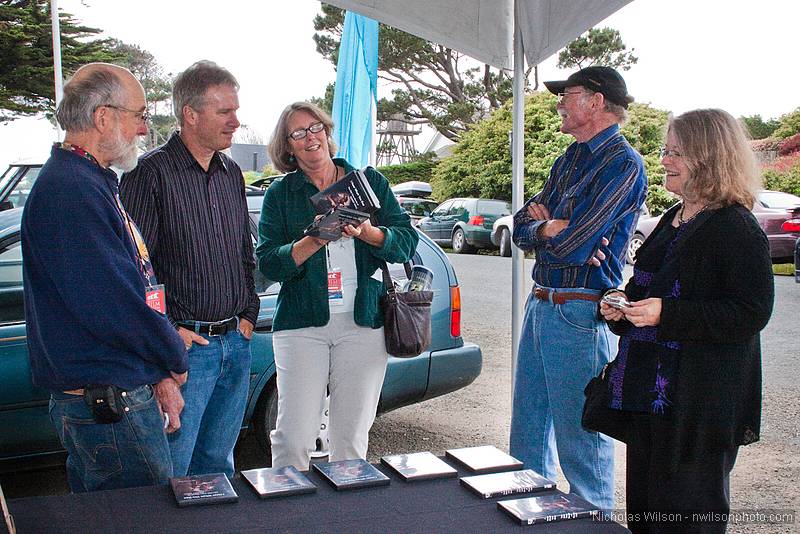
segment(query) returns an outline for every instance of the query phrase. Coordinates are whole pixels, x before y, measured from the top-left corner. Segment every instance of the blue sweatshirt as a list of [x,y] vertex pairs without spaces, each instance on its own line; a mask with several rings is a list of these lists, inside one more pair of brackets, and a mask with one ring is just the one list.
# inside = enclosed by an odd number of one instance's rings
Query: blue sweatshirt
[[42,169],[26,203],[21,225],[21,243],[24,261],[23,274],[28,347],[34,384],[51,391],[63,391],[81,388],[88,384],[111,384],[127,390],[158,382],[172,371],[180,374],[188,369],[186,352],[181,338],[165,317],[148,307],[145,300],[145,281],[139,268],[137,252],[115,200],[119,183],[114,172],[74,153],[54,147],[51,156]]

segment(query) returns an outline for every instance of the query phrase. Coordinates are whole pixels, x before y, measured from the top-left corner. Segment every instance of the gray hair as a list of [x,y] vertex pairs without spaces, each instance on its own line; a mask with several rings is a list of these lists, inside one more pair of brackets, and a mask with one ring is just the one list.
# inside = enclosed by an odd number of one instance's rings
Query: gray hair
[[296,160],[291,153],[289,141],[288,121],[295,112],[304,111],[308,113],[324,125],[329,149],[330,156],[334,157],[338,147],[331,137],[333,122],[329,114],[314,104],[307,102],[295,102],[284,109],[279,118],[274,130],[268,146],[270,158],[274,166],[278,171],[286,173],[296,171],[298,167]]
[[201,110],[205,103],[205,93],[212,86],[226,85],[234,87],[237,91],[240,87],[235,77],[226,69],[211,61],[202,60],[193,64],[174,79],[172,96],[173,102],[173,111],[179,125],[183,126],[183,109],[186,105],[196,110]]
[[614,103],[607,99],[604,99],[604,111],[605,111],[613,115],[617,118],[617,123],[621,126],[628,122],[629,117],[628,112],[626,108],[618,104]]
[[125,94],[125,89],[122,79],[110,69],[97,69],[78,78],[74,76],[65,84],[63,97],[56,111],[56,118],[62,129],[66,131],[81,132],[87,131],[94,127],[94,112],[98,107],[115,103],[115,97]]

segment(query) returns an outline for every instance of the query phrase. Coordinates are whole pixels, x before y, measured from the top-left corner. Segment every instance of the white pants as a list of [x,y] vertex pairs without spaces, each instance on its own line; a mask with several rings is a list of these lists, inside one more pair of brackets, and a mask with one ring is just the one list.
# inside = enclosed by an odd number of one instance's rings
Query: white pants
[[300,470],[307,470],[319,431],[326,389],[330,388],[329,427],[330,461],[360,458],[366,458],[369,431],[374,420],[387,365],[388,357],[385,347],[383,328],[373,329],[356,325],[351,313],[332,314],[329,323],[322,327],[310,327],[273,333],[273,345],[277,375],[277,385],[279,397],[276,429],[271,432],[272,467],[293,465]]

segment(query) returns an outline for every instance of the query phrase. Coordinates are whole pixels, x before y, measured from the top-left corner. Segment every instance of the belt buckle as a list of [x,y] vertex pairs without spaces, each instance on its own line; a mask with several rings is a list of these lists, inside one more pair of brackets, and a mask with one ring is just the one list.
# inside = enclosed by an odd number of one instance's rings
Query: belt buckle
[[[216,323],[210,323],[208,326],[208,335],[210,336],[217,337],[223,335],[227,332],[222,331],[227,325],[226,323],[218,322]],[[219,327],[220,331],[216,332],[217,327]]]

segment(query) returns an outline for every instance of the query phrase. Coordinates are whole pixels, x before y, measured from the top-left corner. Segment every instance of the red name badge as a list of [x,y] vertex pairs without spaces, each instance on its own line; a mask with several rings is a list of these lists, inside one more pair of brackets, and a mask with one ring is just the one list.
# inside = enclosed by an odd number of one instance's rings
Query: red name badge
[[166,314],[166,302],[165,287],[162,283],[154,286],[148,286],[146,290],[146,304],[152,309],[162,314]]

